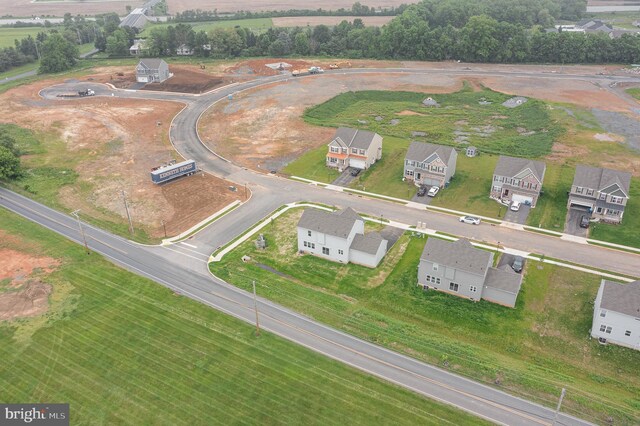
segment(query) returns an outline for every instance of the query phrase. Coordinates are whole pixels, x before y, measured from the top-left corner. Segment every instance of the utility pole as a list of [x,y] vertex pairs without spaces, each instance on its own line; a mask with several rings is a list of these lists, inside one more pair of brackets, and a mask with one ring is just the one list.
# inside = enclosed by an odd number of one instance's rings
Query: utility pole
[[125,208],[129,224],[129,228],[130,234],[132,234],[133,236],[134,230],[131,217],[130,214],[126,197],[126,193],[123,189],[122,192],[122,194]]
[[79,216],[80,209],[73,211],[71,214],[76,217],[78,224],[79,230],[82,236],[84,244],[87,254],[90,254],[85,234]]
[[164,237],[167,238],[166,225],[165,221],[163,220],[161,220],[163,226],[164,232]]
[[260,336],[260,332],[259,321],[257,303],[256,288],[256,284],[254,279],[252,282],[253,287],[254,305],[256,320],[256,337]]
[[558,416],[560,411],[561,406],[566,393],[566,389],[564,388],[562,388],[561,394],[559,399],[557,407],[555,412],[554,419],[552,425],[556,425]]

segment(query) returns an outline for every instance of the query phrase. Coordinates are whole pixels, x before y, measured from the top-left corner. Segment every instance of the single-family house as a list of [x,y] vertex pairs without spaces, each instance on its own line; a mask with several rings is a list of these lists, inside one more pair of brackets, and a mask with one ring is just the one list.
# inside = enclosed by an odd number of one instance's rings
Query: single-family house
[[629,193],[631,177],[630,173],[621,171],[584,165],[577,165],[568,201],[568,208],[582,208],[589,212],[592,218],[605,222],[618,223],[622,221],[625,207],[629,198]]
[[591,336],[598,339],[600,343],[611,343],[635,349],[640,351],[640,280],[627,284],[623,284],[602,279],[595,301],[592,325]]
[[136,78],[137,82],[149,83],[154,82],[163,82],[171,76],[169,72],[168,64],[163,59],[150,58],[146,58],[140,60],[136,68]]
[[135,28],[141,31],[144,27],[150,20],[146,15],[148,9],[142,8],[133,9],[120,23],[118,27],[128,27]]
[[506,203],[510,203],[516,201],[535,207],[540,194],[547,165],[543,162],[520,158],[505,156],[500,156],[494,171],[490,197]]
[[194,55],[194,49],[189,46],[185,44],[181,44],[176,50],[176,55],[181,56],[190,56]]
[[613,27],[599,19],[586,19],[579,21],[575,26],[582,29],[587,33],[598,32],[603,32],[608,33],[613,31]]
[[522,276],[514,272],[507,266],[503,268],[493,268],[494,253],[476,248],[467,239],[462,239],[452,242],[430,237],[424,247],[418,269],[418,285],[426,290],[434,289],[476,301],[482,299],[509,307],[514,307],[521,287]]
[[328,153],[326,159],[326,166],[336,168],[341,171],[349,167],[360,169],[367,169],[378,160],[381,159],[383,138],[376,133],[364,130],[341,127],[337,130],[332,140],[328,145]]
[[138,56],[142,54],[146,53],[147,49],[146,39],[134,39],[134,43],[132,45],[129,49],[130,54],[134,56]]
[[364,221],[353,209],[349,208],[333,212],[308,207],[304,212],[297,225],[298,252],[307,253],[339,263],[354,263],[373,268],[377,266],[386,253],[388,241],[383,238],[379,233],[364,233]]
[[457,156],[457,152],[452,147],[414,141],[410,145],[405,157],[404,166],[404,176],[406,180],[414,181],[416,185],[425,185],[443,187],[450,182],[451,177],[455,174]]

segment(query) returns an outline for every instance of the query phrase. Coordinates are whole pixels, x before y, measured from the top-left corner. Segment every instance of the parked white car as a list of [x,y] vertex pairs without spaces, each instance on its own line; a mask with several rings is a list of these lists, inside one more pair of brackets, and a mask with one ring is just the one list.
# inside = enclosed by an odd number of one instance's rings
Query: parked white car
[[440,188],[437,186],[432,186],[429,190],[427,194],[428,196],[433,197],[438,193]]
[[463,216],[459,218],[459,221],[464,223],[476,225],[479,225],[481,221],[481,219],[477,217],[469,216]]
[[514,201],[511,203],[510,210],[515,211],[519,211],[521,204],[522,203],[518,201]]

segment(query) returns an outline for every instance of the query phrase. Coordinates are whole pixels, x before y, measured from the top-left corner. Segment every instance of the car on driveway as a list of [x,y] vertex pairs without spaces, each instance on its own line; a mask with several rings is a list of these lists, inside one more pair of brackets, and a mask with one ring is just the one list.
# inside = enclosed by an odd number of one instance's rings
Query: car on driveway
[[361,169],[356,168],[352,168],[350,172],[351,176],[358,176],[361,171]]
[[428,196],[433,197],[438,193],[440,188],[437,186],[432,186],[429,190],[427,194]]
[[579,226],[582,228],[588,228],[590,223],[590,221],[589,216],[585,215],[582,215],[580,219]]
[[523,268],[524,262],[524,261],[523,257],[519,256],[516,256],[511,266],[514,271],[518,273],[521,273]]
[[424,196],[427,192],[427,188],[424,186],[420,186],[417,192],[417,196]]
[[481,219],[477,217],[469,216],[463,216],[459,218],[459,221],[464,223],[476,225],[479,225],[481,221]]
[[514,211],[518,211],[520,210],[521,202],[517,201],[514,201],[511,203],[510,210]]

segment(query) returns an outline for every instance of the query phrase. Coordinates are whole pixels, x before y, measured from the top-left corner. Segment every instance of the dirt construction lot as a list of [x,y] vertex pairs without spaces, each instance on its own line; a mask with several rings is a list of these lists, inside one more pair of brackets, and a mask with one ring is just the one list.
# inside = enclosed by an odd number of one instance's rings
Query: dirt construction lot
[[[150,169],[173,159],[180,160],[168,141],[168,130],[172,117],[182,109],[183,105],[178,103],[110,98],[90,98],[46,101],[38,96],[38,90],[61,81],[48,80],[10,90],[0,96],[0,122],[11,123],[33,130],[42,142],[45,153],[22,157],[27,168],[72,168],[78,175],[76,181],[60,188],[54,198],[61,207],[68,210],[81,209],[83,214],[98,220],[125,223],[126,217],[122,195],[122,191],[126,192],[135,228],[142,228],[152,237],[164,237],[163,220],[169,235],[179,233],[213,214],[242,195],[233,193],[228,188],[232,183],[207,175],[199,174],[159,186],[152,184],[149,175]],[[105,73],[87,77],[98,81],[105,78]]]
[[[617,68],[591,67],[495,66],[470,64],[408,62],[404,63],[353,61],[353,69],[364,66],[387,67],[394,66],[441,69],[442,73],[421,76],[401,74],[395,76],[368,74],[366,79],[337,73],[316,78],[314,76],[291,80],[286,84],[275,84],[240,94],[230,101],[221,102],[207,112],[200,122],[202,136],[212,149],[233,161],[256,170],[266,170],[279,169],[307,150],[326,144],[335,130],[308,125],[301,118],[305,108],[318,104],[346,91],[371,90],[400,90],[430,93],[444,93],[459,90],[465,81],[478,88],[482,85],[500,92],[533,97],[547,101],[571,103],[584,108],[596,108],[617,113],[628,113],[639,107],[637,103],[619,97],[618,93],[607,86],[587,81],[552,79],[556,73],[589,73],[595,75],[600,72],[613,73]],[[511,71],[534,70],[541,71],[543,76],[539,78],[506,78],[474,76],[472,70],[484,71],[489,69]],[[447,69],[464,69],[470,71],[470,76],[453,76],[447,73]],[[239,64],[240,67],[252,67],[260,69],[260,62]]]

